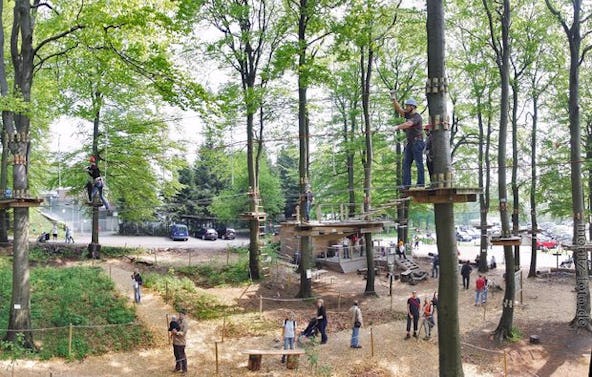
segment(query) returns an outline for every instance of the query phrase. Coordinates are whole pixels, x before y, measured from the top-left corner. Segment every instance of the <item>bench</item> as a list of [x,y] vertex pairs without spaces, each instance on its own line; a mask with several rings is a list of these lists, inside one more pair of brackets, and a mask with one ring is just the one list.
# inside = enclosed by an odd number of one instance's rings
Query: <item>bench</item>
[[305,350],[301,349],[286,350],[280,349],[262,350],[254,349],[247,350],[243,350],[242,353],[249,355],[248,364],[248,369],[252,371],[256,371],[260,369],[261,365],[261,360],[263,355],[275,355],[279,356],[286,355],[287,357],[286,363],[287,369],[296,369],[298,366],[299,356],[305,354]]

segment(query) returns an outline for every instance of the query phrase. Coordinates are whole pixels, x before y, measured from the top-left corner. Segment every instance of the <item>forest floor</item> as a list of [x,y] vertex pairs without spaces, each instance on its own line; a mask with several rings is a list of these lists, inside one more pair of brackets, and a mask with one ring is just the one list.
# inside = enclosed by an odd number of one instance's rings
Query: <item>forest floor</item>
[[[438,333],[435,327],[431,340],[423,340],[423,333],[418,339],[404,340],[406,301],[411,291],[416,290],[421,298],[432,295],[438,285],[437,279],[430,279],[413,286],[395,280],[393,286],[393,296],[389,296],[388,281],[384,275],[378,276],[375,286],[378,297],[363,295],[366,283],[361,275],[328,273],[313,281],[314,294],[325,299],[329,319],[328,344],[315,346],[300,361],[299,369],[289,370],[275,356],[264,356],[260,372],[249,372],[246,367],[248,357],[240,352],[250,348],[265,349],[280,348],[281,324],[287,313],[293,310],[301,331],[315,312],[312,302],[290,301],[298,292],[298,275],[285,266],[278,264],[270,268],[271,273],[263,282],[240,288],[212,288],[207,291],[227,302],[242,307],[242,313],[224,319],[204,321],[190,317],[187,351],[189,363],[189,376],[315,376],[358,377],[377,377],[398,376],[431,377],[438,376]],[[566,273],[544,275],[540,278],[524,280],[523,304],[517,304],[514,313],[514,325],[521,335],[519,340],[498,346],[489,335],[497,326],[501,313],[502,292],[491,294],[485,307],[474,307],[474,291],[459,288],[459,309],[463,367],[465,376],[587,376],[589,369],[592,336],[588,333],[577,333],[568,326],[575,310],[574,274]],[[137,349],[69,362],[59,359],[44,361],[26,360],[4,361],[0,363],[0,376],[50,376],[54,377],[127,376],[173,376],[174,357],[166,335],[166,317],[175,311],[154,292],[144,290],[141,304],[136,305],[138,318],[154,332],[155,345],[148,349]],[[110,274],[121,294],[127,296],[133,306],[130,274],[137,267],[127,258],[100,262],[106,272]],[[359,300],[364,317],[364,326],[361,331],[362,349],[350,349],[351,317],[348,310],[354,299]],[[187,252],[170,250],[158,256],[158,265],[175,265],[188,260]],[[227,260],[225,251],[204,248],[191,253],[198,252],[200,261]],[[490,279],[501,282],[502,266],[487,274]],[[253,324],[267,330],[249,335],[248,327]],[[529,344],[529,335],[540,336],[540,344]],[[428,269],[429,260],[419,260]]]

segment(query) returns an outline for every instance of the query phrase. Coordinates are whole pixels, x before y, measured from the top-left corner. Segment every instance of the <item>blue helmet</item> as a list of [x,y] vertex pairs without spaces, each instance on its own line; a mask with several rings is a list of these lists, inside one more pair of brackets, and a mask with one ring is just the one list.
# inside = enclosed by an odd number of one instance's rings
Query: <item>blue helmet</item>
[[404,103],[404,105],[409,105],[413,106],[417,108],[417,103],[415,99],[409,98],[411,99],[407,99]]

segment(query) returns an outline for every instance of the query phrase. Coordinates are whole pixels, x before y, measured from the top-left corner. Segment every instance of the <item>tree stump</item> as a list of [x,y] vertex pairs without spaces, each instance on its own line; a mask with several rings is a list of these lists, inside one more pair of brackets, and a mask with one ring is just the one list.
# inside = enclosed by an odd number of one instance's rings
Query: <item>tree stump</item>
[[88,249],[89,255],[92,259],[100,259],[100,255],[101,245],[96,243],[91,243],[88,245]]
[[294,355],[288,354],[290,355],[287,355],[286,365],[287,369],[297,369],[299,364],[299,355]]
[[251,371],[256,371],[260,370],[261,365],[262,355],[249,355],[248,364],[248,369]]

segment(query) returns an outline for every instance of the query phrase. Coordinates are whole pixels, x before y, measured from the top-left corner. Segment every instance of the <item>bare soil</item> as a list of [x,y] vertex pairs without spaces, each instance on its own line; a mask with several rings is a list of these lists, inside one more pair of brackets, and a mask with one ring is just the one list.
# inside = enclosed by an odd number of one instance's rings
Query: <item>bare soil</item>
[[[437,279],[430,279],[413,286],[397,281],[393,283],[393,295],[389,296],[388,279],[379,275],[375,285],[377,296],[363,295],[366,283],[361,275],[328,273],[313,282],[314,294],[324,298],[329,312],[329,344],[316,346],[305,357],[301,357],[299,370],[287,370],[277,357],[264,356],[261,371],[251,373],[247,369],[247,356],[240,351],[249,348],[281,348],[280,335],[281,324],[288,312],[294,311],[301,331],[315,311],[312,302],[292,301],[298,291],[298,275],[281,264],[270,266],[270,274],[263,282],[246,287],[232,288],[212,288],[207,290],[226,302],[242,307],[245,314],[232,315],[222,320],[202,321],[191,317],[187,350],[190,376],[248,376],[313,376],[314,365],[318,376],[357,377],[380,377],[397,376],[432,377],[438,375],[438,336],[436,328],[430,340],[416,339],[404,340],[406,300],[411,290],[417,290],[420,297],[429,296],[437,289]],[[524,303],[515,308],[514,325],[522,335],[519,341],[498,346],[489,335],[496,327],[501,314],[501,292],[490,294],[486,307],[474,307],[474,291],[460,289],[459,306],[463,365],[465,376],[588,376],[592,338],[589,333],[577,333],[568,326],[575,310],[574,275],[565,274],[525,280]],[[26,360],[0,362],[0,376],[172,376],[173,356],[166,335],[166,315],[175,312],[158,294],[144,290],[141,304],[136,305],[138,317],[155,333],[155,345],[149,349],[140,349],[88,358],[80,362],[67,362],[60,359],[43,362]],[[203,249],[158,251],[155,259],[158,267],[218,260],[225,263],[227,254],[223,251]],[[105,271],[110,274],[119,290],[133,304],[130,274],[134,268],[154,268],[127,258],[100,262]],[[351,322],[348,310],[354,299],[359,299],[364,316],[364,326],[361,332],[362,349],[350,349]],[[498,282],[502,282],[500,268],[487,275]],[[529,335],[540,336],[540,344],[529,344]],[[153,264],[154,256],[142,257]]]

